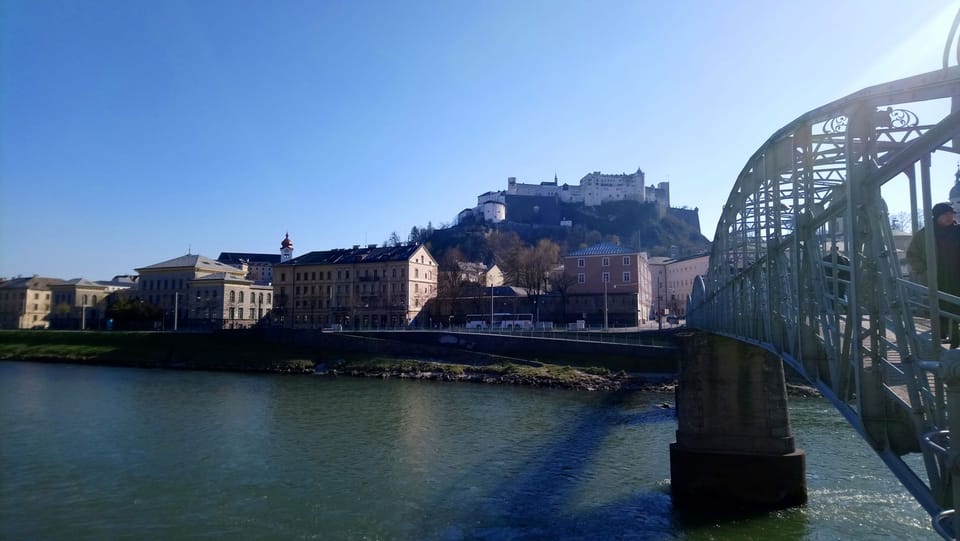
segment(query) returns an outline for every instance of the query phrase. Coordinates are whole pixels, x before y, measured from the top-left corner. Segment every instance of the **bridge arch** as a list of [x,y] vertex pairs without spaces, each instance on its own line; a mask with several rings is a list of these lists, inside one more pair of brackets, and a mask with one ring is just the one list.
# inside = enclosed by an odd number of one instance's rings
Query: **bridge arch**
[[[688,325],[760,345],[777,354],[816,385],[872,447],[933,518],[936,529],[947,538],[960,531],[950,518],[960,498],[960,442],[960,425],[950,419],[960,419],[960,350],[950,350],[940,340],[941,318],[950,325],[960,324],[960,298],[940,292],[935,272],[925,286],[910,278],[901,256],[909,236],[892,230],[888,202],[909,206],[912,231],[918,230],[936,202],[947,199],[947,194],[931,193],[932,163],[960,154],[960,66],[953,67],[870,87],[807,112],[774,133],[749,159],[737,177],[718,222],[707,274],[695,286],[687,312]],[[902,457],[914,452],[923,454],[923,467],[915,470]]]

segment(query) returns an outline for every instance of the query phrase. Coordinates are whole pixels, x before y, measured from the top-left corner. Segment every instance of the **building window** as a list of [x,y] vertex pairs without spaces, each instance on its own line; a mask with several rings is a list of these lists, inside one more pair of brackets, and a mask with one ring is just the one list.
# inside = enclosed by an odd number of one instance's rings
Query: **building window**
[[630,256],[623,256],[622,260],[622,264],[625,265],[630,265]]
[[235,310],[232,306],[229,310],[229,319],[235,319]]
[[419,269],[415,269],[414,279],[419,278]]
[[585,259],[583,258],[578,258],[577,262],[577,266],[580,268],[586,267],[585,266]]
[[267,304],[270,304],[271,302],[271,295],[269,292],[267,295]]
[[295,275],[295,280],[298,281],[301,279],[300,274],[298,271]]
[[622,280],[624,283],[628,283],[631,281],[631,277],[630,272],[623,272]]
[[610,273],[608,272],[603,272],[602,275],[602,282],[605,283],[609,283],[610,281]]
[[285,274],[283,271],[280,276],[280,281],[285,281]]
[[241,290],[238,294],[238,302],[243,303],[244,301],[244,292],[242,291]]
[[229,302],[235,302],[236,298],[235,297],[235,291],[231,290],[229,294]]
[[584,284],[585,282],[585,273],[581,273],[583,272],[577,274],[577,280],[579,284]]
[[316,280],[316,272],[311,272],[311,280]]
[[610,265],[610,261],[609,257],[603,257],[602,260],[602,266],[606,267]]

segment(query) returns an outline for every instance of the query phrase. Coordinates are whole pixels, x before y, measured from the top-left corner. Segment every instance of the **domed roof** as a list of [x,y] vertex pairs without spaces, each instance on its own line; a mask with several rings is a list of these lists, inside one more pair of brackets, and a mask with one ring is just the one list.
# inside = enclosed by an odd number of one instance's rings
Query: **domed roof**
[[955,175],[955,184],[951,189],[949,193],[949,200],[954,201],[960,199],[960,164],[958,164],[958,169]]
[[291,249],[293,248],[293,244],[291,240],[289,238],[289,233],[286,233],[285,237],[281,244],[281,248],[284,249]]

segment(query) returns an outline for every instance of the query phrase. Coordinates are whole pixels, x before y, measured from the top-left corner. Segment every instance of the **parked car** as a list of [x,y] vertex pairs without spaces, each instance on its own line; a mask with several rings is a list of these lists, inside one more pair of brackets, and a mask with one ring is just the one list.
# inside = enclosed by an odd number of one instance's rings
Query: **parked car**
[[676,315],[670,314],[672,315],[668,315],[666,319],[668,324],[674,324],[674,325],[679,323],[679,319]]

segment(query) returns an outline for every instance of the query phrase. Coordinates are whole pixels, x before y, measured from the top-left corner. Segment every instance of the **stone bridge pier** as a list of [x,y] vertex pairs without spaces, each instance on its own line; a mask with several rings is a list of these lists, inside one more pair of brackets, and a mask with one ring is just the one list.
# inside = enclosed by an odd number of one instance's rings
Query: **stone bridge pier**
[[681,349],[680,373],[676,397],[678,422],[676,441],[670,447],[672,500],[674,507],[701,510],[757,510],[786,508],[806,503],[805,453],[795,447],[789,424],[783,366],[780,359],[760,348],[736,340],[699,332],[688,332],[678,336]]

